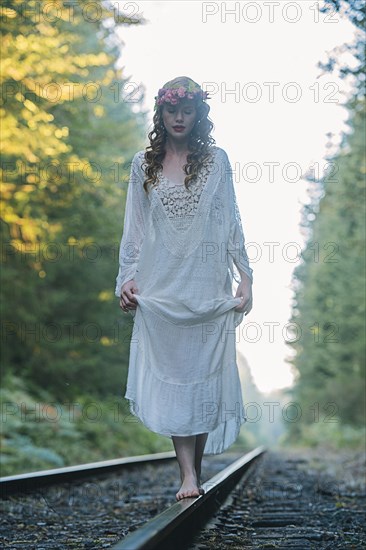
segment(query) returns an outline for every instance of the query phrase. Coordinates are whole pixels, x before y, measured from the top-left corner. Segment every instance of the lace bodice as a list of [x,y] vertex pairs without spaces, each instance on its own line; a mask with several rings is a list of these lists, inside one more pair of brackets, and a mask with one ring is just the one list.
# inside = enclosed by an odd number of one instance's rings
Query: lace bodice
[[[240,282],[239,269],[245,272],[251,280],[253,271],[249,264],[245,246],[245,240],[233,182],[231,166],[226,151],[215,147],[200,169],[195,180],[190,182],[187,190],[184,184],[173,183],[159,171],[156,185],[147,194],[142,187],[146,176],[143,167],[144,150],[135,153],[132,163],[126,201],[123,231],[119,249],[119,270],[116,280],[115,295],[119,297],[124,284],[135,278],[137,272],[147,275],[151,265],[161,265],[161,270],[165,269],[164,260],[160,250],[158,254],[154,252],[157,238],[161,239],[165,252],[176,260],[189,261],[195,259],[194,252],[204,241],[204,236],[208,226],[210,227],[210,241],[219,243],[220,253],[211,254],[217,261],[218,270],[228,268],[231,276],[236,282]],[[225,244],[227,255],[222,260]],[[202,261],[202,269],[206,265]]]
[[201,194],[210,172],[210,168],[213,162],[212,154],[209,159],[205,161],[199,172],[195,181],[189,183],[188,191],[184,184],[176,184],[162,174],[162,169],[158,173],[158,183],[156,189],[167,213],[168,217],[178,225],[185,226],[184,219],[189,223],[193,218],[197,210]]

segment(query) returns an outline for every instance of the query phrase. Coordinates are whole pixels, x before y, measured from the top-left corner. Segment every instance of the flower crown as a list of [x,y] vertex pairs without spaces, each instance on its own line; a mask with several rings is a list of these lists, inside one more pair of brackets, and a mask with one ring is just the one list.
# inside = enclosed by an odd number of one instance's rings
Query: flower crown
[[188,86],[177,85],[167,88],[162,88],[158,90],[158,95],[154,97],[155,101],[154,110],[156,110],[158,106],[164,103],[169,103],[173,105],[176,105],[180,99],[184,98],[193,99],[196,97],[201,98],[202,101],[210,98],[208,96],[208,92],[202,90],[200,86],[199,86],[190,82]]

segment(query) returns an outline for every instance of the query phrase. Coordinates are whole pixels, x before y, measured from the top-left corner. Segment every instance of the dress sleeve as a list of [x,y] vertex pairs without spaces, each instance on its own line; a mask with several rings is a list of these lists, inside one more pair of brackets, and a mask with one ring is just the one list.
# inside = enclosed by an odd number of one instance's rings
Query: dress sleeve
[[245,238],[242,225],[240,213],[237,202],[235,190],[233,183],[232,170],[230,162],[226,153],[225,154],[224,167],[228,193],[230,218],[230,227],[227,251],[231,259],[230,266],[234,280],[239,284],[241,280],[241,276],[234,268],[234,266],[247,274],[253,283],[253,270],[250,266],[245,244]]
[[139,153],[136,153],[132,162],[127,193],[125,209],[123,231],[119,249],[119,270],[116,280],[115,295],[120,298],[121,288],[126,282],[133,279],[135,275],[141,248],[145,234],[146,220],[147,197],[143,187],[143,179],[139,166]]

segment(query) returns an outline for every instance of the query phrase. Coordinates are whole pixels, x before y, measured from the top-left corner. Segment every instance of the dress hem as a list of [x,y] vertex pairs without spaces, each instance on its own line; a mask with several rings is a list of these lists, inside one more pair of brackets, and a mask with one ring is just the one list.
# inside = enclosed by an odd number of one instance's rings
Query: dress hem
[[[146,428],[155,433],[162,436],[170,438],[173,436],[176,437],[187,437],[195,435],[199,435],[203,433],[207,433],[209,434],[213,432],[217,429],[223,424],[225,424],[228,422],[220,422],[212,429],[208,431],[200,431],[196,433],[184,434],[178,434],[164,433],[153,428],[138,415],[135,411],[134,406],[138,403],[131,398],[124,397],[129,401],[129,407],[130,411]],[[241,426],[247,422],[248,418],[247,416],[241,416],[240,423],[237,427],[236,432],[234,436],[221,450],[209,452],[203,452],[204,455],[213,455],[222,453],[235,442],[238,437],[240,432]]]

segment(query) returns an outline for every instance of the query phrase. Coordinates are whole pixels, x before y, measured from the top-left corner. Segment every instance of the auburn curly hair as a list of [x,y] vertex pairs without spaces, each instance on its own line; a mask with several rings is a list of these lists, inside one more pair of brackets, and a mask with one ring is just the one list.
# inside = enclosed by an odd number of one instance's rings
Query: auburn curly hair
[[[196,108],[196,121],[188,139],[188,149],[187,162],[183,167],[186,174],[184,184],[187,190],[191,180],[195,181],[198,173],[205,161],[209,158],[211,145],[215,144],[215,140],[210,134],[214,126],[208,115],[211,107],[199,97],[195,96],[192,101]],[[165,156],[165,146],[167,134],[164,126],[162,113],[163,105],[158,105],[153,118],[154,129],[147,135],[150,141],[150,146],[146,146],[143,165],[146,176],[143,186],[146,192],[148,192],[148,184],[156,185],[158,171],[163,168],[162,163]],[[200,86],[188,77],[182,76],[169,81],[162,88],[167,88],[179,85],[185,88],[192,84],[198,87]]]

